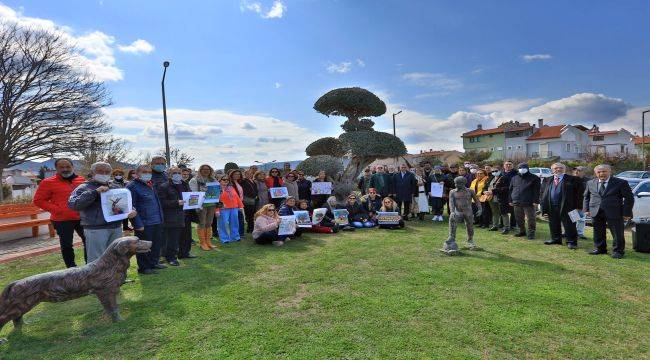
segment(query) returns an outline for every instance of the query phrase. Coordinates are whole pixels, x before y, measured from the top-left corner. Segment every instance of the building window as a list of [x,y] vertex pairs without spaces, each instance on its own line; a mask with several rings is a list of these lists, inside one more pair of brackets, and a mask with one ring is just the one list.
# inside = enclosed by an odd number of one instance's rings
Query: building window
[[517,145],[517,150],[521,150],[522,148],[522,146],[521,145]]
[[492,147],[491,146],[490,151],[494,151],[494,147]]
[[620,145],[620,153],[626,153],[626,150],[625,145]]
[[507,146],[507,150],[512,150],[512,146]]
[[593,136],[593,141],[604,141],[604,136]]
[[566,150],[567,152],[571,152],[571,145],[572,144],[568,143],[566,145]]
[[497,147],[497,151],[502,151],[503,149],[503,147]]

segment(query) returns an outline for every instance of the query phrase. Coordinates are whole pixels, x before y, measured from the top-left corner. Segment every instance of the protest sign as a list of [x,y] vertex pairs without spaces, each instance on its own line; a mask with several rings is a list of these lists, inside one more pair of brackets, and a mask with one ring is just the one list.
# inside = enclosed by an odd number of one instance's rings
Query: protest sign
[[184,210],[200,209],[202,207],[203,203],[204,196],[205,192],[182,192],[182,197],[184,202],[183,209]]
[[296,218],[296,222],[298,227],[300,227],[311,228],[312,226],[311,219],[308,211],[294,211],[294,215]]
[[397,212],[378,212],[377,215],[377,219],[379,224],[382,225],[394,225],[399,224],[400,216]]
[[274,187],[269,189],[270,194],[272,199],[273,198],[286,198],[289,196],[288,191],[286,187]]
[[214,203],[218,203],[220,200],[221,191],[221,187],[219,183],[217,182],[210,182],[206,183],[206,189],[203,203],[209,204]]
[[295,233],[296,229],[296,217],[293,215],[289,216],[280,216],[281,221],[279,225],[278,231],[278,235],[292,235]]
[[314,195],[328,195],[332,193],[332,183],[330,182],[313,182],[312,185],[311,190],[311,194]]
[[101,193],[100,198],[101,206],[103,215],[106,222],[112,222],[126,219],[133,208],[132,203],[131,193],[128,189],[123,188],[119,189],[112,189],[105,192]]

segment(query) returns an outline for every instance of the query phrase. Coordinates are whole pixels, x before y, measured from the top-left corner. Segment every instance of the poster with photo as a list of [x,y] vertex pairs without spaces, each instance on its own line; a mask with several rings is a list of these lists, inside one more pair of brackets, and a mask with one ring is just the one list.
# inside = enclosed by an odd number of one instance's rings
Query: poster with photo
[[293,214],[289,216],[280,216],[281,221],[278,228],[278,235],[293,235],[295,232],[297,227],[296,222],[296,218]]
[[349,216],[349,214],[348,210],[344,209],[334,209],[336,210],[332,210],[334,216],[334,220],[337,225],[349,225],[348,214]]
[[221,185],[217,182],[210,182],[206,183],[206,189],[204,197],[203,203],[211,204],[212,203],[217,203],[220,201],[221,189]]
[[315,225],[320,224],[320,223],[325,217],[327,212],[327,208],[318,208],[313,210],[312,219],[312,224]]
[[183,210],[199,209],[202,207],[204,198],[204,192],[182,192],[182,196],[184,201]]
[[377,220],[380,225],[394,225],[399,224],[400,219],[400,215],[396,212],[378,212],[377,215]]
[[296,222],[298,227],[305,228],[311,228],[312,226],[311,218],[308,211],[294,211],[294,215],[296,218]]
[[281,198],[286,198],[289,196],[288,191],[286,187],[274,187],[269,189],[270,194],[272,199]]
[[332,183],[330,182],[313,182],[312,185],[311,190],[311,194],[314,195],[330,195],[332,192]]
[[442,183],[431,183],[431,197],[443,198],[443,189],[444,187]]
[[100,194],[100,200],[103,216],[106,222],[112,222],[126,219],[133,208],[132,203],[131,192],[127,189],[124,188],[120,189],[112,189]]

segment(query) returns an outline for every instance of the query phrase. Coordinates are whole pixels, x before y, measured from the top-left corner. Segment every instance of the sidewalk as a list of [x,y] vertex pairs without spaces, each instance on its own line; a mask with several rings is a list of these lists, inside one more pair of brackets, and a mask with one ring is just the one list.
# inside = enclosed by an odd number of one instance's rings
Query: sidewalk
[[[5,241],[0,243],[0,264],[20,259],[27,258],[49,253],[60,252],[60,249],[58,237],[50,238],[48,234],[34,238],[24,238],[15,240]],[[81,246],[82,242],[80,238],[75,233],[74,242],[74,246],[77,247]]]

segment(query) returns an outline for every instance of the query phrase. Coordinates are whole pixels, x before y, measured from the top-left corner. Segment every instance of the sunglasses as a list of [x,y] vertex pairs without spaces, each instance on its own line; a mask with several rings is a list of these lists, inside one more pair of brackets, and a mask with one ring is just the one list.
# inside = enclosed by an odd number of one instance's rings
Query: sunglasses
[[277,209],[269,209],[266,211],[272,211],[273,212]]

